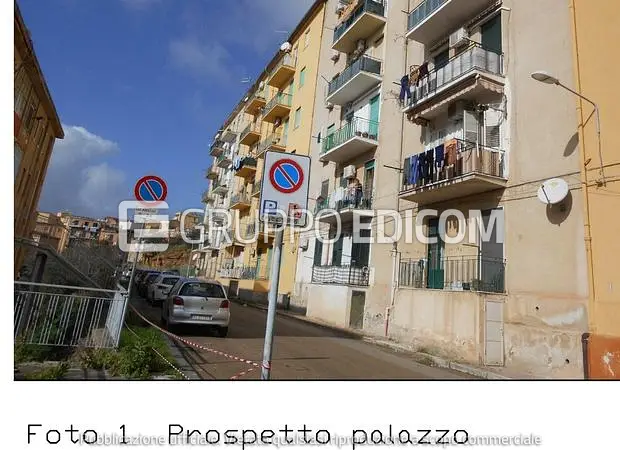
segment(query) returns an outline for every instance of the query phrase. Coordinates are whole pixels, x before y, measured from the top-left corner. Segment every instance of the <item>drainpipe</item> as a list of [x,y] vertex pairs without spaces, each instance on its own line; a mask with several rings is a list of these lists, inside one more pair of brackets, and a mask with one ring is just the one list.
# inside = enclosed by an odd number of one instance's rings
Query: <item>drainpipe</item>
[[[393,243],[392,256],[392,262],[393,266],[390,297],[390,303],[385,312],[385,337],[388,337],[389,333],[389,322],[392,309],[393,310],[395,302],[396,292],[398,285],[397,275],[398,261],[398,241]],[[399,164],[402,164],[403,158],[404,135],[405,123],[405,116],[401,111],[400,153]],[[408,43],[407,38],[404,38],[403,66],[405,73],[407,73],[408,61]],[[397,178],[396,185],[397,211],[400,212],[398,194],[401,184],[401,172],[399,172]],[[409,0],[407,10],[411,11],[411,0]],[[405,30],[407,27],[408,18],[405,14]]]

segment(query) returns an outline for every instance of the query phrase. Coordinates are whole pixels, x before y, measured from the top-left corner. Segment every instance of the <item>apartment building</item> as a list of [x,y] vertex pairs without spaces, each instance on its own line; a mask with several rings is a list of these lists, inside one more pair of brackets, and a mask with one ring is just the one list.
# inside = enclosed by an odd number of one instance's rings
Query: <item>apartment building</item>
[[[404,19],[402,10],[407,8],[407,1],[358,0],[352,2],[330,1],[327,7],[325,29],[334,31],[324,34],[320,62],[321,77],[325,79],[324,90],[317,92],[316,106],[313,121],[313,134],[321,137],[320,142],[313,142],[310,194],[323,241],[317,238],[314,231],[304,233],[301,252],[298,259],[294,303],[306,308],[307,314],[345,327],[366,328],[369,322],[366,316],[372,309],[372,304],[388,298],[391,287],[389,271],[391,267],[390,247],[373,245],[362,240],[372,235],[374,209],[396,209],[398,200],[397,183],[403,121],[398,88],[393,82],[399,80],[404,72]],[[359,233],[361,239],[354,239],[354,223],[363,228]]]
[[[309,155],[312,136],[312,120],[317,89],[322,89],[318,67],[319,55],[324,29],[324,0],[319,0],[314,3],[229,117],[222,129],[235,134],[237,139],[228,152],[221,146],[212,147],[212,155],[217,156],[216,165],[220,160],[225,167],[229,177],[231,168],[234,176],[227,188],[225,203],[218,205],[213,200],[213,186],[217,181],[216,168],[209,169],[206,175],[213,179],[211,190],[203,195],[203,200],[212,207],[223,207],[239,218],[228,231],[229,239],[223,239],[222,230],[211,233],[206,250],[217,256],[217,276],[227,286],[231,295],[259,300],[266,300],[270,285],[270,273],[274,233],[265,229],[257,222],[260,198],[260,187],[263,176],[264,156],[267,151],[287,152],[305,155]],[[293,291],[297,253],[299,243],[296,234],[287,229],[284,240],[282,264],[278,289],[281,297],[289,297]]]
[[[34,50],[33,43],[16,1],[14,7],[14,232],[16,237],[30,238],[35,228],[37,217],[36,212],[47,169],[55,139],[65,137],[58,115]],[[14,255],[14,271],[16,276],[24,258],[24,248],[16,245]]]
[[59,253],[62,253],[68,244],[69,238],[69,231],[66,225],[62,222],[61,218],[57,214],[46,212],[37,212],[37,218],[35,228],[32,234],[32,239],[36,242],[46,245],[50,247]]
[[[612,2],[598,1],[570,0],[569,7],[573,27],[574,83],[570,84],[571,79],[563,79],[556,72],[556,66],[549,64],[540,67],[549,72],[569,88],[576,91],[586,98],[574,96],[565,89],[554,85],[540,85],[537,89],[556,91],[556,95],[566,96],[576,101],[579,127],[578,139],[580,143],[585,222],[584,227],[590,293],[589,298],[589,328],[588,349],[590,366],[587,371],[591,377],[620,377],[620,273],[613,259],[620,253],[620,243],[616,235],[618,229],[617,222],[614,218],[620,204],[620,131],[616,125],[620,119],[620,111],[614,82],[620,75],[620,65],[616,59],[608,60],[604,45],[611,47],[620,39],[616,7]],[[596,104],[598,113],[589,101]]]

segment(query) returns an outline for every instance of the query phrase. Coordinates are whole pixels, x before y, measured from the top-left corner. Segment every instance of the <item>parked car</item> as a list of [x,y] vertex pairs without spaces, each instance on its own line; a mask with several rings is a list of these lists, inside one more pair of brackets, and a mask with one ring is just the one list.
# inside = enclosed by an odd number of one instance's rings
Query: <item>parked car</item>
[[143,277],[139,285],[139,287],[138,291],[141,296],[146,298],[147,297],[148,289],[149,285],[160,275],[160,272],[152,272]]
[[167,274],[168,274],[180,276],[180,272],[178,270],[174,269],[171,269],[173,270],[169,270],[162,273]]
[[204,281],[193,278],[180,278],[172,288],[168,296],[164,301],[161,311],[161,321],[170,330],[175,326],[181,324],[187,324],[207,326],[215,329],[220,337],[227,337],[230,320],[230,304],[223,286],[218,281]]
[[147,290],[147,301],[152,304],[161,304],[167,297],[170,291],[179,279],[180,277],[175,275],[171,275],[164,272],[157,277],[153,282],[148,285]]

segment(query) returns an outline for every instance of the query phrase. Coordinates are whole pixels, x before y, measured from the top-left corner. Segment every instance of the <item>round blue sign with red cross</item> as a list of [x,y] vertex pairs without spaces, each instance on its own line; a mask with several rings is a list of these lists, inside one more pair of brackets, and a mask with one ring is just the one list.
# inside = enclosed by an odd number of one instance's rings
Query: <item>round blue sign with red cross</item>
[[167,197],[167,186],[163,179],[154,175],[148,175],[139,179],[134,188],[134,193],[136,200],[151,204],[165,201]]
[[291,159],[283,159],[274,163],[272,166],[269,174],[269,178],[271,183],[277,191],[289,194],[297,191],[302,187],[304,180],[303,170],[298,163]]

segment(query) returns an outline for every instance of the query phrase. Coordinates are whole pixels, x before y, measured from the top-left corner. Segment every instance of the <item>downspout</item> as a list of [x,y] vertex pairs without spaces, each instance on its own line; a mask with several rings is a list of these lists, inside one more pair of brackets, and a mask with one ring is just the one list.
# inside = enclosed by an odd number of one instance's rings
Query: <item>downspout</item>
[[[584,227],[584,241],[585,245],[588,279],[588,327],[590,332],[596,332],[596,324],[594,319],[595,303],[595,290],[592,248],[591,244],[592,240],[591,233],[590,217],[589,194],[589,187],[586,158],[585,149],[585,139],[583,109],[583,100],[579,97],[579,113],[581,126],[579,131],[581,144],[580,148],[581,176],[583,189]],[[575,0],[571,0],[570,8],[572,9],[572,15],[573,21],[572,25],[574,37],[574,53],[577,89],[581,93],[581,76],[579,54],[576,9]]]
[[[393,243],[392,256],[392,261],[393,267],[392,274],[390,298],[390,303],[385,312],[385,337],[388,337],[389,333],[389,323],[391,312],[394,308],[395,303],[396,291],[398,287],[398,262],[399,256],[398,245],[398,241]],[[401,112],[400,153],[399,162],[399,166],[403,160],[404,131],[405,127],[405,115]],[[403,55],[404,69],[405,73],[407,73],[408,54],[408,41],[406,37],[404,39],[404,57]],[[400,214],[400,200],[398,196],[401,183],[401,174],[399,171],[397,178],[396,186],[397,210]],[[407,11],[411,11],[411,0],[409,0],[408,3]],[[405,30],[407,27],[408,17],[406,14],[405,19]]]

